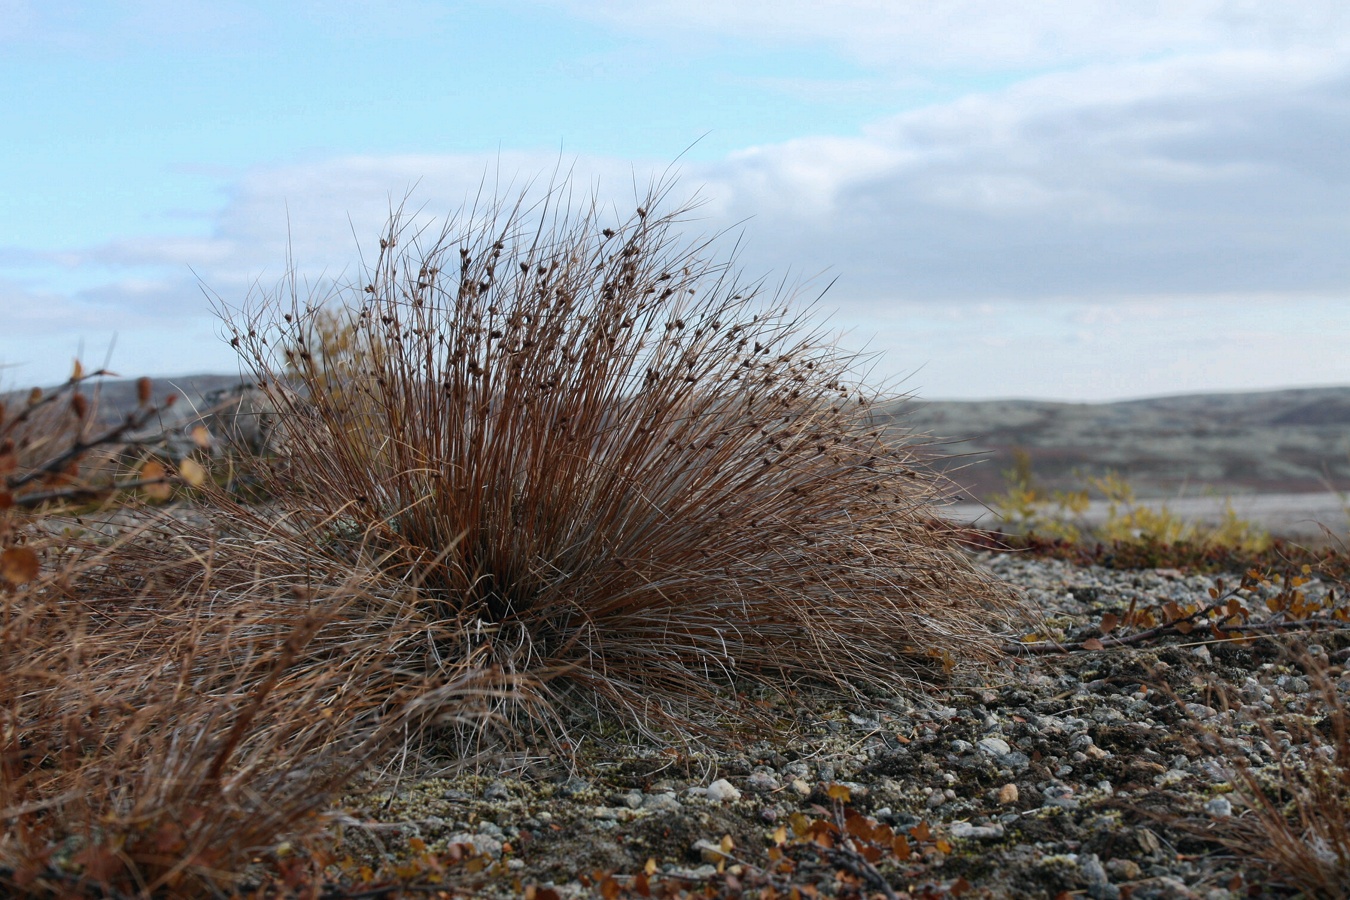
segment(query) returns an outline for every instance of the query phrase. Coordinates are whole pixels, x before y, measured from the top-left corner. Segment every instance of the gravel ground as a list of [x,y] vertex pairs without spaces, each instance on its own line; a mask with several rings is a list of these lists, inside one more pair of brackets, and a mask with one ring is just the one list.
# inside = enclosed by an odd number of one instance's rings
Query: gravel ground
[[[840,701],[808,692],[768,700],[794,735],[697,752],[637,748],[586,755],[568,770],[538,759],[511,771],[414,780],[351,803],[342,852],[376,868],[415,856],[466,855],[449,879],[474,895],[549,898],[684,890],[701,895],[734,896],[755,886],[808,886],[824,895],[1159,898],[1290,895],[1252,854],[1236,854],[1196,834],[1247,814],[1228,761],[1240,753],[1257,769],[1273,765],[1284,731],[1264,732],[1258,722],[1321,708],[1321,694],[1280,647],[1298,643],[1328,662],[1343,700],[1350,683],[1342,674],[1347,638],[1332,632],[1237,644],[1209,642],[1204,629],[1131,647],[1009,659],[993,672],[958,673],[943,687],[896,697]],[[1023,591],[1046,619],[1041,631],[1061,640],[1091,638],[1103,615],[1166,603],[1207,603],[1214,579],[1171,571],[1117,571],[997,554],[980,560]],[[843,825],[861,856],[821,851],[833,821]],[[1227,753],[1207,751],[1198,737],[1205,730],[1229,741]],[[1222,684],[1233,689],[1229,710],[1215,695]],[[1304,589],[1313,600],[1326,592],[1315,580]]]

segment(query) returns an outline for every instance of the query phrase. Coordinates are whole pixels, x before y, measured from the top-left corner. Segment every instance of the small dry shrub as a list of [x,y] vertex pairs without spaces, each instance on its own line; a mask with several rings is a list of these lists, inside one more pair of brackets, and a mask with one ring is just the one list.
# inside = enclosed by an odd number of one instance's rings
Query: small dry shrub
[[[125,495],[116,504],[117,525],[97,513],[84,520],[54,514],[52,503],[115,490],[121,483],[90,481],[81,466],[90,448],[117,450],[115,429],[90,436],[76,401],[76,422],[40,396],[0,419],[6,462],[0,514],[0,889],[7,893],[61,896],[202,896],[237,884],[253,857],[285,838],[315,836],[327,823],[321,812],[364,766],[435,718],[472,718],[483,705],[476,700],[498,684],[464,657],[449,665],[422,659],[429,626],[396,588],[371,595],[366,572],[347,566],[307,565],[269,535],[279,526],[235,505],[229,515],[236,527],[227,533],[168,513],[150,514]],[[143,488],[173,490],[162,477],[131,482]],[[151,409],[143,386],[141,409]]]
[[[1212,525],[1186,521],[1164,504],[1154,506],[1137,500],[1133,486],[1115,470],[1099,476],[1083,476],[1084,488],[1048,492],[1036,481],[1028,452],[1018,447],[1013,453],[1013,466],[1004,472],[1006,488],[988,499],[1001,524],[1020,534],[1077,544],[1100,543],[1126,549],[1166,548],[1171,547],[1258,554],[1272,548],[1272,537],[1257,525],[1237,516],[1230,497],[1226,502],[1219,523]],[[1090,526],[1083,520],[1094,498],[1107,504],[1105,520]]]
[[303,301],[293,281],[230,319],[235,344],[287,422],[281,454],[264,474],[271,495],[303,536],[326,534],[325,551],[369,561],[418,589],[426,616],[458,637],[435,648],[451,660],[476,652],[505,670],[553,679],[544,690],[557,704],[574,689],[642,730],[683,731],[718,708],[725,684],[739,678],[782,687],[802,678],[893,688],[901,679],[961,660],[992,658],[1016,601],[1008,591],[973,567],[932,511],[943,490],[904,441],[870,422],[872,394],[858,383],[859,358],[839,351],[785,298],[743,283],[708,241],[684,241],[676,234],[686,210],[658,214],[666,193],[659,186],[622,222],[593,207],[576,213],[555,189],[535,207],[520,201],[470,209],[436,234],[394,217],[360,283]]

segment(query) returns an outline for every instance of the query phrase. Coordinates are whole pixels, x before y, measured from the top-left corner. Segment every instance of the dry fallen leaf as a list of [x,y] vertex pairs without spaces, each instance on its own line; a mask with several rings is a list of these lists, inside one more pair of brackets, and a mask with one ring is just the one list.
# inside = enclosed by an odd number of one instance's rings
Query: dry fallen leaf
[[0,552],[0,577],[11,584],[17,586],[32,580],[37,576],[39,569],[39,561],[36,553],[28,547],[11,547]]
[[[140,479],[144,481],[156,481],[166,477],[167,473],[163,465],[153,460],[143,464],[140,470]],[[156,500],[167,500],[172,494],[172,486],[166,483],[145,484],[142,489],[147,497]]]
[[195,487],[199,487],[206,481],[206,473],[203,467],[194,460],[189,458],[181,461],[179,465],[179,474],[188,485]]

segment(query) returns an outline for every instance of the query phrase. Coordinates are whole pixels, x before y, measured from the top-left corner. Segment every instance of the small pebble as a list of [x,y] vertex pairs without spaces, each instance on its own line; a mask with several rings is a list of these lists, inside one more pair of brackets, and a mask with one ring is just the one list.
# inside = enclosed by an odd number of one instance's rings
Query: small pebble
[[1088,895],[1095,900],[1117,900],[1120,896],[1120,889],[1110,883],[1105,870],[1096,854],[1082,854],[1079,860],[1080,867],[1088,883]]
[[779,789],[780,785],[777,776],[766,772],[754,772],[747,778],[746,789],[753,793],[770,793]]
[[1005,740],[995,737],[987,737],[980,740],[977,745],[982,752],[991,756],[998,757],[1002,757],[1006,756],[1011,752],[1011,748]]
[[967,822],[955,822],[950,826],[949,833],[954,839],[971,840],[992,840],[1002,838],[1006,831],[1001,823],[977,826]]
[[1135,862],[1129,859],[1118,858],[1110,860],[1105,864],[1106,871],[1118,881],[1132,881],[1138,879],[1142,873],[1141,867]]
[[681,809],[681,805],[673,792],[663,792],[658,794],[651,794],[644,797],[641,802],[641,807],[646,810],[661,811],[672,811]]
[[706,797],[713,802],[734,801],[740,800],[741,791],[724,779],[718,779],[708,786]]
[[707,863],[718,863],[724,861],[726,857],[721,848],[721,843],[705,839],[697,839],[693,845],[693,849],[698,852],[702,860]]
[[1220,796],[1212,799],[1204,804],[1205,811],[1215,818],[1224,818],[1230,816],[1233,808],[1231,801],[1226,797]]
[[494,858],[500,857],[503,849],[503,842],[494,837],[484,834],[456,833],[446,839],[446,845],[465,844],[473,846],[480,854]]
[[1073,788],[1066,785],[1051,784],[1047,786],[1043,792],[1045,798],[1043,806],[1047,808],[1056,807],[1066,809],[1077,809],[1079,805],[1078,801],[1072,796],[1074,792]]

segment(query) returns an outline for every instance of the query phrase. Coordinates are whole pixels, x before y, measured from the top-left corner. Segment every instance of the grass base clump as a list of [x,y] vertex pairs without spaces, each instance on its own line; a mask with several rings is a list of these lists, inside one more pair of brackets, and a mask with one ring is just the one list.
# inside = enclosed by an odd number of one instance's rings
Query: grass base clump
[[781,296],[763,297],[759,285],[743,284],[706,241],[683,242],[675,232],[684,212],[657,214],[664,192],[657,189],[622,222],[594,208],[574,214],[551,192],[541,203],[472,208],[435,235],[395,216],[360,284],[301,302],[293,283],[230,320],[236,346],[285,419],[279,453],[263,474],[267,490],[301,535],[327,534],[323,552],[371,561],[417,590],[425,617],[458,637],[433,648],[446,659],[481,653],[485,663],[538,679],[554,705],[583,697],[644,732],[686,733],[710,722],[736,679],[780,685],[799,679],[886,687],[959,660],[990,659],[1017,604],[1012,594],[967,562],[950,530],[933,522],[943,489],[904,442],[870,421],[872,394],[858,382],[859,359],[838,350]]
[[322,838],[328,825],[327,808],[362,771],[436,718],[473,716],[498,681],[469,665],[432,671],[419,657],[416,671],[407,660],[425,635],[425,623],[384,596],[376,603],[356,573],[326,582],[292,556],[272,556],[261,528],[245,546],[199,541],[192,528],[165,515],[108,543],[69,537],[40,551],[54,565],[18,587],[0,593],[0,889],[40,896],[205,896],[239,886],[251,864],[281,842]]
[[[277,551],[295,546],[270,535],[284,526],[237,504],[193,475],[187,460],[118,481],[116,466],[90,464],[126,454],[125,435],[153,416],[148,379],[138,384],[139,406],[118,425],[94,430],[79,368],[67,384],[8,410],[0,403],[0,894],[58,897],[217,896],[242,884],[249,869],[284,839],[324,838],[327,808],[362,770],[435,719],[472,719],[501,680],[471,664],[431,666],[421,657],[428,626],[395,589],[373,594],[363,571]],[[201,525],[202,510],[147,510],[134,494],[162,499],[194,483],[223,505],[211,519],[232,522],[231,530]]]

